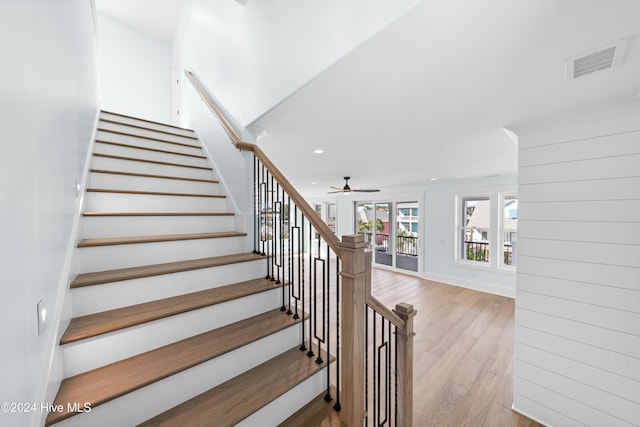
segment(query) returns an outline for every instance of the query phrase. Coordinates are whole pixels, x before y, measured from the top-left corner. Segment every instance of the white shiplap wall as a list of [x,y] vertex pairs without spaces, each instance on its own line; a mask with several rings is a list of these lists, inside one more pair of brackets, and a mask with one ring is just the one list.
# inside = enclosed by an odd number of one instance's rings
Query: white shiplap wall
[[519,131],[519,262],[517,275],[514,398],[514,409],[549,426],[640,426],[640,99],[636,98],[611,105],[573,114],[565,120],[558,118]]

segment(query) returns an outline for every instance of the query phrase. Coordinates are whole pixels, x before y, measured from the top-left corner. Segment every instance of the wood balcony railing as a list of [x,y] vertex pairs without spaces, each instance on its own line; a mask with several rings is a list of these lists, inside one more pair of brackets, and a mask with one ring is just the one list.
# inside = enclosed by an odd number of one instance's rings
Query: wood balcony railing
[[[236,149],[254,153],[253,172],[254,252],[269,257],[267,276],[272,281],[282,283],[282,314],[303,318],[300,349],[319,363],[335,358],[335,369],[326,368],[327,388],[325,400],[334,402],[334,408],[340,411],[342,421],[348,426],[377,425],[411,426],[413,407],[413,316],[417,313],[410,304],[399,304],[392,311],[371,295],[371,255],[362,235],[346,235],[339,239],[257,145],[242,142],[204,87],[192,72],[184,72],[204,102],[215,115]],[[335,385],[335,397],[331,393],[331,385]]]

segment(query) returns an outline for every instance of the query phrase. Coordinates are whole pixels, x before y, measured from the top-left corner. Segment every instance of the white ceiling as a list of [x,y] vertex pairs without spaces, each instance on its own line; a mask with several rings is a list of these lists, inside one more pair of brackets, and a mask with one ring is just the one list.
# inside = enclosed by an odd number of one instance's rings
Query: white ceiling
[[[323,194],[332,186],[342,186],[345,174],[351,176],[352,187],[381,188],[410,183],[428,183],[433,177],[442,180],[514,173],[517,167],[517,147],[502,128],[578,107],[640,94],[640,2],[635,0],[440,0],[424,0],[411,11],[355,50],[253,123],[269,133],[258,143],[298,188],[305,194]],[[566,77],[566,59],[626,37],[631,37],[626,55],[621,66],[569,81]],[[163,7],[175,8],[179,0],[146,0],[97,0],[98,8],[109,14],[125,14],[131,25],[149,25],[149,14],[125,9],[151,2],[161,24],[177,15],[172,11],[159,13]],[[312,154],[319,147],[325,154]],[[102,8],[108,3],[111,11]]]
[[139,29],[144,32],[168,41],[172,40],[174,35],[180,13],[180,9],[184,0],[95,0],[97,10],[101,13],[126,24]]

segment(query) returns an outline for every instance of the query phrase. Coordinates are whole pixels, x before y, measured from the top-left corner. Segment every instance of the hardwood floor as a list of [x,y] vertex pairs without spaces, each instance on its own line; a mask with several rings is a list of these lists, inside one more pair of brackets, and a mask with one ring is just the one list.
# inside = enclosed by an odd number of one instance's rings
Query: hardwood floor
[[418,312],[415,320],[414,411],[414,427],[434,426],[511,427],[541,426],[540,424],[512,411],[514,304],[513,299],[434,282],[411,276],[374,268],[372,272],[372,294],[389,307],[402,302],[411,303]]

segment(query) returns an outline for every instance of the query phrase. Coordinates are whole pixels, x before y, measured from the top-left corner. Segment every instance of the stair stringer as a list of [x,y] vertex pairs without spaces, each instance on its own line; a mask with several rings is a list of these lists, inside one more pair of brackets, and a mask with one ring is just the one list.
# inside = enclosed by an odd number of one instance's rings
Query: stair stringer
[[[47,344],[46,364],[42,368],[40,379],[40,385],[36,393],[36,406],[44,402],[52,402],[64,378],[64,360],[58,344],[72,317],[71,302],[71,293],[68,285],[78,273],[77,245],[84,234],[81,214],[84,210],[86,202],[86,190],[89,177],[89,173],[100,117],[100,109],[97,107],[92,132],[80,182],[76,183],[77,196],[72,228],[61,277],[57,285],[57,297],[55,302],[49,306],[54,308],[50,311],[49,332]],[[42,426],[47,416],[47,411],[34,411],[31,420],[31,427],[37,427]]]

